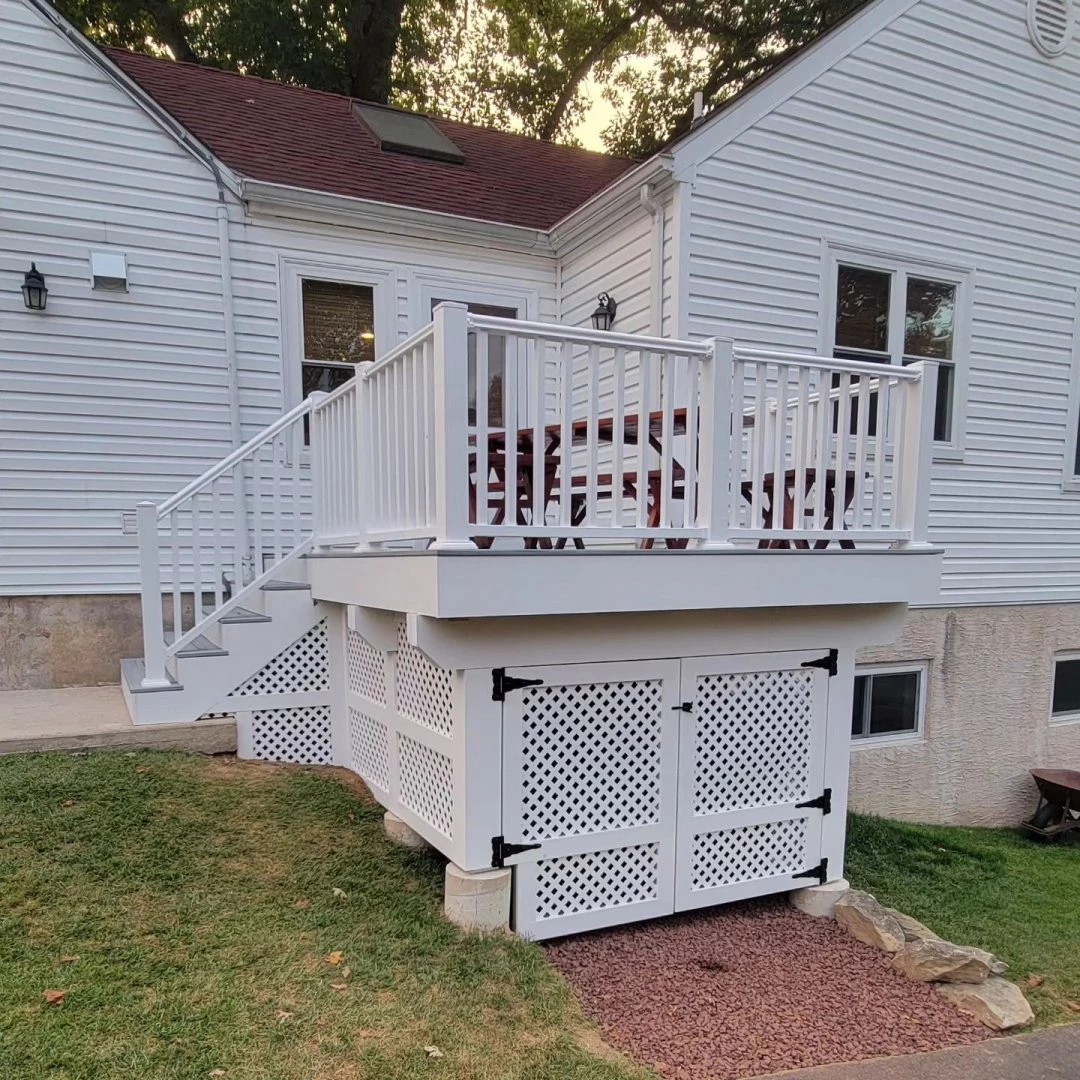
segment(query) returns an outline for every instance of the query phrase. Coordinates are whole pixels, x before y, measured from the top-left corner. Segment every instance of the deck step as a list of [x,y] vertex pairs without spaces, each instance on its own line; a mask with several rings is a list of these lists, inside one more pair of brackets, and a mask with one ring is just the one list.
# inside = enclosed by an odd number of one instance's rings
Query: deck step
[[[222,624],[267,623],[273,621],[270,616],[256,612],[241,606],[236,606],[218,620]],[[204,608],[204,615],[209,616],[214,615],[215,608]]]
[[171,685],[159,687],[142,687],[142,681],[146,673],[145,658],[127,658],[121,660],[121,674],[129,692],[134,694],[179,691],[183,690],[183,686],[169,673],[164,673]]
[[[221,657],[228,656],[229,652],[203,635],[199,635],[180,649],[174,656],[179,657]],[[165,633],[164,638],[167,645],[171,645],[175,638],[175,634],[170,631]]]
[[303,590],[310,591],[311,587],[308,583],[290,581],[282,579],[268,581],[260,587],[262,591],[299,591]]

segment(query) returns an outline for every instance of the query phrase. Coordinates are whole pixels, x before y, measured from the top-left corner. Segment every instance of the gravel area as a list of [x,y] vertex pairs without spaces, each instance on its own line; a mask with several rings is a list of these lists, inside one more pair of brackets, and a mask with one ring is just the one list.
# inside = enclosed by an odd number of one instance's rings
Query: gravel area
[[561,940],[547,945],[548,957],[573,986],[587,1015],[597,1022],[609,1043],[672,1080],[737,1080],[790,1069],[970,1044],[991,1037],[988,1029],[960,1013],[930,986],[914,983],[891,970],[891,957],[855,940],[832,921],[802,915],[779,899],[745,903]]

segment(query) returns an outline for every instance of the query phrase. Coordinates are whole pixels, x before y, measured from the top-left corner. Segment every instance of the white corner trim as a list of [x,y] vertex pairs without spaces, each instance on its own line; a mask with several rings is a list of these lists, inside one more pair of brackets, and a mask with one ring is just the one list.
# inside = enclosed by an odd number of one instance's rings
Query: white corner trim
[[683,137],[674,149],[675,172],[679,173],[689,164],[699,163],[714,155],[725,145],[776,108],[794,94],[815,80],[921,0],[873,0],[865,7],[810,44],[784,67],[763,78]]

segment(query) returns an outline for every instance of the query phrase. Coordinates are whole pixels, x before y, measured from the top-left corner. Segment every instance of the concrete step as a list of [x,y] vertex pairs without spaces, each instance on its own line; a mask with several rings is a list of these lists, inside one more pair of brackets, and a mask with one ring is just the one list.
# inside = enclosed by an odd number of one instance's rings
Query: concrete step
[[218,718],[185,723],[133,726],[119,686],[106,686],[0,692],[0,755],[45,751],[158,749],[191,751],[208,754],[233,753],[236,749],[236,727],[233,718]]

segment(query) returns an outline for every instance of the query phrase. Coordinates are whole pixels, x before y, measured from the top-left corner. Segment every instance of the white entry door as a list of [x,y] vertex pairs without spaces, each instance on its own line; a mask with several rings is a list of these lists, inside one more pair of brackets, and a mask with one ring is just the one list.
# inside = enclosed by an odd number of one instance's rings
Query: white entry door
[[676,910],[686,910],[817,884],[813,874],[821,869],[822,817],[831,809],[824,785],[830,660],[819,651],[804,653],[772,653],[683,660],[675,901]]
[[[519,933],[533,938],[548,938],[668,914],[674,911],[676,782],[678,752],[680,668],[679,661],[583,664],[519,669],[506,673],[514,679],[538,680],[539,684],[509,689],[504,698],[504,807],[501,863],[514,867],[514,926]],[[530,849],[513,853],[519,844]]]

